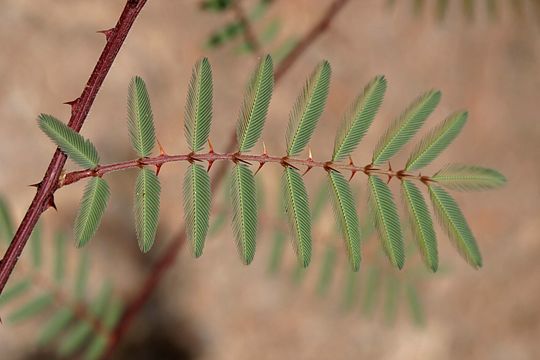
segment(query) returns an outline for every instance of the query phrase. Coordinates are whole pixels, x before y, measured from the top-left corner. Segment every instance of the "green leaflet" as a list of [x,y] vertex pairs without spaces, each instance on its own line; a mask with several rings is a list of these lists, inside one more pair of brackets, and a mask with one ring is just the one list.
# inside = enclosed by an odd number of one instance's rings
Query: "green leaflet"
[[426,166],[434,160],[457,136],[467,121],[468,113],[466,112],[459,112],[451,115],[422,139],[408,159],[405,170],[410,171],[418,170]]
[[55,313],[52,317],[45,325],[39,337],[38,342],[40,346],[45,346],[58,336],[68,325],[73,318],[74,314],[71,308],[62,308]]
[[403,239],[401,230],[400,221],[392,194],[387,184],[382,181],[378,176],[369,176],[370,200],[371,209],[374,221],[385,251],[391,263],[399,269],[403,267],[405,259]]
[[446,167],[435,174],[432,179],[444,187],[455,190],[468,191],[484,190],[497,188],[503,186],[506,182],[506,178],[500,173],[493,169],[470,165],[452,164]]
[[45,294],[30,301],[23,305],[7,317],[8,321],[13,324],[18,323],[34,316],[40,313],[49,307],[53,303],[54,299],[51,294]]
[[139,172],[136,182],[135,191],[135,204],[134,209],[136,233],[140,250],[144,253],[148,252],[151,248],[154,242],[159,220],[160,200],[160,195],[161,189],[160,182],[157,176],[153,171],[143,167]]
[[407,283],[405,289],[407,300],[408,305],[411,315],[412,319],[416,325],[421,326],[425,325],[425,316],[421,300],[415,285],[411,283]]
[[379,291],[382,282],[380,270],[372,266],[370,266],[367,273],[366,285],[365,285],[363,301],[362,306],[362,311],[364,315],[371,315],[377,303]]
[[68,157],[83,168],[95,168],[99,163],[99,156],[93,144],[87,139],[57,119],[52,116],[44,114],[40,114],[38,118],[39,127]]
[[361,257],[360,242],[361,237],[358,217],[352,192],[348,182],[341,174],[335,171],[330,171],[328,174],[331,196],[333,200],[333,206],[337,224],[342,234],[346,246],[350,264],[353,271],[358,271],[360,266]]
[[65,247],[65,242],[66,242],[64,233],[59,232],[55,235],[54,256],[54,261],[53,274],[54,280],[58,283],[62,283],[63,279],[64,281],[65,271],[66,256]]
[[208,232],[211,204],[211,187],[209,175],[201,165],[195,164],[190,164],[185,175],[183,188],[184,196],[184,211],[186,228],[187,240],[191,244],[192,252],[195,257],[200,257],[203,252],[206,237]]
[[331,245],[327,245],[324,253],[323,258],[322,264],[319,273],[316,289],[317,295],[321,297],[325,296],[327,294],[333,278],[334,274],[337,257],[336,249]]
[[433,272],[437,271],[438,265],[438,254],[436,237],[431,217],[426,203],[422,194],[415,184],[407,179],[402,182],[402,193],[406,206],[407,214],[414,236],[417,241],[420,250],[425,264]]
[[213,87],[211,67],[206,57],[196,63],[194,67],[189,85],[187,98],[184,115],[184,132],[189,147],[191,151],[196,152],[202,150],[208,139],[210,129],[212,114],[212,101]]
[[150,101],[147,89],[145,83],[141,77],[134,76],[131,81],[128,90],[128,126],[131,142],[134,149],[141,158],[150,156],[155,144],[155,132],[153,120],[153,115]]
[[338,161],[344,159],[352,153],[366,133],[374,118],[382,102],[387,85],[386,79],[382,76],[376,76],[365,88],[362,95],[358,96],[354,102],[346,112],[342,120],[342,124],[335,139],[334,150],[332,157],[332,161]]
[[300,153],[308,143],[313,133],[324,108],[326,102],[330,80],[331,70],[329,63],[323,60],[315,69],[306,83],[301,93],[297,99],[290,115],[286,136],[287,150],[287,156],[294,156]]
[[430,194],[434,209],[441,225],[447,233],[449,237],[457,248],[460,254],[465,258],[467,262],[475,268],[480,268],[482,265],[482,260],[480,252],[475,239],[458,205],[452,197],[442,188],[436,185],[429,185]]
[[233,173],[231,183],[231,192],[233,216],[233,227],[237,248],[243,262],[246,265],[250,264],[254,257],[256,246],[257,218],[257,211],[256,192],[254,176],[248,166],[241,164],[236,164],[233,169]]
[[237,129],[237,140],[240,152],[247,152],[255,145],[262,132],[267,114],[272,94],[274,79],[272,58],[268,55],[261,60],[257,68],[252,75],[247,87],[242,107],[239,115]]
[[[107,348],[109,338],[102,333],[98,333],[89,345],[85,352],[84,359],[92,360],[101,358],[104,352]],[[122,307],[120,302],[113,298],[107,308],[101,320],[103,325],[106,330],[111,330],[118,321],[121,314]]]
[[439,21],[443,21],[445,18],[447,13],[449,2],[449,0],[438,0],[437,2],[437,6],[436,10],[438,19]]
[[[75,326],[70,332],[63,337],[59,349],[59,354],[63,357],[68,357],[83,346],[83,344],[93,332],[93,324],[87,321],[82,321]],[[97,296],[93,301],[91,305],[91,314],[99,319],[106,310],[111,298],[112,293],[110,284],[105,283]]]
[[77,247],[82,247],[92,238],[100,224],[102,216],[105,210],[110,194],[109,187],[105,180],[99,177],[93,177],[88,182],[83,195],[79,211],[76,218],[74,227],[75,231],[75,239]]
[[76,299],[80,300],[84,298],[86,294],[86,287],[88,282],[89,268],[89,257],[86,251],[81,253],[83,254],[79,257],[79,262],[75,278],[74,290]]
[[10,286],[4,289],[4,291],[0,295],[0,307],[26,292],[30,288],[32,284],[29,278],[18,282],[13,285],[10,284]]
[[400,117],[396,119],[378,143],[374,152],[372,162],[375,165],[380,165],[386,162],[402,148],[414,135],[421,127],[426,119],[432,112],[440,101],[441,93],[438,91],[429,91],[415,100]]
[[0,196],[0,233],[2,238],[9,244],[13,238],[14,232],[14,227],[13,222],[9,208],[4,198]]
[[312,246],[311,243],[311,222],[310,211],[307,192],[301,175],[294,168],[286,167],[283,174],[282,181],[282,190],[285,201],[285,211],[288,216],[289,222],[293,235],[293,246],[297,256],[299,264],[305,268],[310,264]]

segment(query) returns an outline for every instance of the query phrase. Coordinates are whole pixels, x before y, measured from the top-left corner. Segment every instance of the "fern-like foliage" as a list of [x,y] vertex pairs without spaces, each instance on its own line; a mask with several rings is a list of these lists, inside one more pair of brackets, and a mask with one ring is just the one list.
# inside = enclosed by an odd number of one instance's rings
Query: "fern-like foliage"
[[138,240],[139,246],[142,252],[148,252],[153,245],[157,229],[159,219],[160,197],[161,188],[159,180],[156,174],[149,169],[143,168],[139,172],[136,182],[135,193],[135,206],[136,232]]
[[460,253],[473,267],[478,268],[482,266],[482,260],[478,246],[465,218],[455,200],[442,188],[436,185],[429,185],[429,191],[434,209],[441,224]]
[[365,88],[363,94],[359,95],[345,114],[342,120],[342,124],[337,134],[334,146],[334,151],[332,157],[332,161],[339,161],[344,159],[352,153],[368,130],[382,102],[387,86],[387,82],[384,76],[376,76]]
[[438,91],[430,91],[415,100],[403,114],[398,118],[394,122],[386,132],[377,145],[373,155],[372,163],[375,165],[380,165],[385,163],[403,147],[416,133],[421,127],[426,119],[433,111],[439,102],[442,94]]
[[328,175],[335,216],[338,226],[342,233],[349,259],[350,264],[353,271],[358,271],[360,266],[361,257],[360,246],[360,231],[359,222],[354,199],[350,186],[342,174],[331,170]]
[[189,85],[187,98],[184,117],[184,132],[189,147],[191,151],[196,152],[202,150],[208,139],[212,115],[213,82],[212,77],[211,67],[207,59],[205,58],[196,63],[194,67]]
[[296,169],[288,167],[283,170],[282,185],[285,201],[285,212],[287,213],[293,236],[293,245],[299,261],[303,267],[307,267],[311,259],[312,238],[311,229],[311,220],[307,192],[301,176]]
[[187,239],[191,246],[192,252],[195,257],[199,257],[202,255],[208,230],[211,205],[211,194],[210,179],[208,174],[202,166],[198,164],[190,164],[185,176],[184,183],[184,209]]
[[436,235],[433,227],[433,223],[425,200],[421,192],[415,184],[409,180],[404,180],[402,183],[402,193],[406,206],[407,214],[412,230],[413,234],[416,239],[424,261],[426,266],[434,272],[438,270],[438,255]]
[[433,176],[433,180],[445,187],[450,189],[464,191],[472,191],[493,189],[505,185],[506,179],[502,174],[495,170],[487,168],[476,166],[457,164],[451,164],[442,169]]
[[294,156],[299,154],[306,146],[311,138],[326,103],[330,81],[331,69],[328,62],[322,61],[315,69],[306,83],[301,93],[297,99],[290,115],[286,138],[287,148],[287,156]]
[[247,265],[251,263],[254,257],[256,246],[257,222],[257,204],[255,182],[254,176],[249,167],[243,164],[238,164],[234,166],[231,182],[230,192],[232,200],[233,220],[233,228],[236,241],[237,249],[243,263]]
[[[74,271],[67,270],[66,237],[64,233],[57,231],[53,237],[52,265],[50,270],[42,266],[43,259],[47,253],[41,245],[44,241],[41,226],[33,231],[30,243],[31,251],[30,267],[27,261],[20,263],[15,271],[16,281],[9,283],[5,290],[0,296],[0,309],[8,314],[4,319],[5,323],[15,326],[32,321],[34,318],[45,319],[44,325],[40,327],[36,342],[39,347],[55,349],[59,358],[73,358],[77,353],[81,359],[100,359],[110,340],[112,330],[119,319],[123,305],[113,293],[110,283],[105,282],[97,296],[91,297],[86,294],[89,272],[89,255],[85,252],[74,258],[78,264]],[[73,280],[72,286],[67,285]]]
[[75,222],[75,239],[77,247],[82,247],[93,237],[99,226],[110,196],[110,190],[106,181],[98,177],[94,177],[88,181]]
[[[331,72],[329,62],[323,61],[314,69],[296,100],[290,115],[286,136],[286,150],[284,156],[269,156],[265,149],[262,155],[245,154],[253,149],[262,134],[273,90],[273,62],[271,56],[264,56],[249,79],[238,118],[236,131],[238,146],[234,153],[217,153],[208,142],[211,127],[213,90],[211,66],[206,58],[196,62],[190,82],[186,104],[184,130],[190,153],[183,155],[167,155],[163,150],[159,156],[149,157],[156,141],[151,106],[144,81],[137,77],[132,80],[128,92],[128,122],[132,143],[140,158],[134,161],[99,166],[99,158],[92,144],[61,122],[43,114],[39,119],[40,128],[70,157],[87,169],[75,175],[90,177],[76,221],[75,229],[77,246],[83,246],[96,231],[109,198],[109,188],[102,176],[112,171],[124,168],[140,167],[136,185],[135,205],[136,231],[141,251],[148,252],[154,242],[159,217],[160,187],[157,173],[164,162],[189,161],[184,180],[184,214],[188,239],[195,257],[201,256],[209,229],[212,194],[208,172],[214,161],[226,160],[234,163],[228,194],[232,203],[233,235],[243,264],[251,263],[255,255],[259,204],[254,174],[250,166],[254,161],[259,163],[258,172],[265,163],[277,163],[283,167],[282,186],[284,209],[292,232],[293,244],[300,267],[296,274],[301,278],[311,259],[312,249],[312,225],[323,206],[325,197],[332,198],[336,222],[344,242],[351,269],[357,272],[361,259],[361,233],[355,197],[349,183],[357,172],[368,176],[369,202],[371,206],[371,219],[381,241],[382,247],[392,265],[400,269],[405,265],[405,250],[401,221],[395,198],[388,183],[394,178],[401,182],[401,192],[408,220],[426,266],[433,272],[438,268],[437,242],[430,212],[418,184],[426,185],[436,213],[443,227],[467,261],[477,268],[481,266],[481,257],[473,236],[456,202],[443,188],[462,190],[493,189],[507,182],[503,175],[494,170],[477,166],[451,165],[430,176],[413,173],[432,163],[458,135],[467,121],[467,111],[453,113],[421,139],[412,152],[402,171],[384,167],[420,129],[440,101],[441,93],[434,89],[418,97],[393,122],[378,141],[370,164],[359,168],[352,160],[352,155],[374,120],[383,100],[387,85],[384,76],[378,76],[371,80],[346,111],[334,142],[334,150],[329,161],[314,161],[310,151],[306,160],[296,157],[306,149],[324,109],[328,96]],[[304,175],[314,166],[327,171],[329,187],[318,194],[311,212],[306,187],[299,167],[305,167]],[[282,252],[285,235],[281,234],[273,254]],[[221,212],[215,222],[221,227],[225,214]],[[208,162],[208,171],[198,162]],[[201,152],[207,141],[210,150]],[[0,222],[5,220],[0,205]],[[342,172],[350,172],[349,182]],[[35,263],[39,267],[40,261],[36,256]],[[149,166],[157,167],[155,174]]]
[[155,132],[153,120],[153,115],[149,97],[145,82],[137,76],[132,79],[128,89],[128,127],[132,146],[140,157],[149,157],[155,145]]
[[83,168],[95,168],[99,163],[99,156],[94,146],[90,141],[85,139],[79,134],[62,122],[50,115],[42,114],[38,117],[38,123],[41,130],[72,160]]
[[405,261],[404,246],[400,222],[395,203],[391,192],[388,186],[377,176],[370,176],[368,181],[370,190],[370,200],[372,215],[376,228],[378,231],[384,249],[391,263],[400,269],[403,267]]

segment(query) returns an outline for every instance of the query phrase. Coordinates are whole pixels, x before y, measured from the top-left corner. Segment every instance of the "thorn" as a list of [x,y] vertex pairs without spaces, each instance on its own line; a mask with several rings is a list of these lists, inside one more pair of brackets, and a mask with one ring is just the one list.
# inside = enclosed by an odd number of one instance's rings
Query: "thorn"
[[333,163],[331,161],[327,161],[327,162],[323,164],[325,165],[322,167],[327,171],[331,171],[329,170],[335,171],[339,173],[341,172],[339,171],[333,167],[332,168]]
[[194,152],[192,150],[192,152],[188,154],[188,160],[191,164],[192,163],[195,161],[200,162],[204,161],[196,157]]
[[156,176],[158,176],[160,172],[162,165],[163,164],[157,164],[155,165],[156,167]]
[[33,187],[35,187],[39,189],[40,185],[41,187],[42,181],[40,181],[40,182],[28,185],[28,186]]
[[393,176],[390,174],[386,175],[388,176],[388,180],[387,180],[386,184],[390,184],[389,183],[391,180]]
[[55,196],[51,195],[48,200],[48,202],[45,210],[47,210],[49,208],[54,208],[57,212],[57,208],[55,202],[54,197]]
[[308,161],[312,161],[313,160],[312,151],[310,146],[308,146]]
[[308,165],[306,169],[303,173],[302,176],[306,175],[313,167],[314,166]]
[[267,155],[267,150],[264,140],[262,143],[263,148],[263,152],[262,155],[266,157],[268,154]]
[[233,161],[236,163],[240,162],[249,165],[251,165],[251,163],[247,161],[240,158],[239,159],[240,154],[239,152],[235,152],[237,153],[233,154]]
[[159,140],[157,140],[158,145],[160,153],[160,157],[161,156],[167,155],[167,154]]
[[392,171],[392,167],[390,161],[388,163],[388,171]]
[[209,172],[214,162],[214,160],[208,160],[208,163],[207,172]]
[[210,140],[210,139],[207,140],[209,148],[209,153],[214,153],[214,149],[212,144]]
[[351,175],[348,181],[350,182],[353,178],[357,172],[356,170],[352,170],[351,173]]
[[63,104],[72,106],[72,107],[76,105],[78,102],[80,98],[79,97],[73,100],[64,102]]
[[296,169],[298,171],[300,171],[299,168],[298,168],[290,163],[289,161],[288,163],[288,157],[286,156],[282,158],[280,164],[285,167],[290,167]]
[[97,33],[100,33],[105,35],[107,41],[109,41],[113,34],[114,34],[115,28],[109,28],[111,29],[101,30],[97,31]]
[[255,172],[254,175],[258,175],[257,174],[265,164],[265,162],[261,162],[263,161],[259,162],[259,166]]
[[354,162],[353,161],[351,156],[349,156],[349,165],[351,166],[355,166]]

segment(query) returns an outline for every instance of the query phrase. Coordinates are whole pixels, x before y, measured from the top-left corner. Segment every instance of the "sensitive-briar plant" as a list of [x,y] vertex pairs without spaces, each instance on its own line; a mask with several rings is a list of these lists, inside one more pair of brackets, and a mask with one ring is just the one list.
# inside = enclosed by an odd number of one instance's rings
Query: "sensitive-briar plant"
[[[445,189],[474,190],[495,188],[505,183],[505,177],[494,170],[477,166],[449,165],[432,176],[416,173],[430,163],[446,148],[459,133],[467,119],[467,112],[453,113],[419,142],[403,169],[394,171],[388,162],[419,130],[440,101],[440,91],[429,91],[419,97],[393,122],[375,147],[371,163],[365,166],[355,166],[351,156],[371,124],[382,102],[387,85],[384,75],[375,77],[347,109],[336,137],[333,153],[329,161],[315,161],[309,149],[307,158],[298,157],[307,148],[327,100],[331,71],[329,63],[323,60],[314,70],[305,84],[291,112],[286,135],[286,152],[281,156],[268,155],[265,146],[262,155],[249,154],[260,138],[271,99],[274,78],[272,57],[266,56],[260,60],[248,83],[237,124],[237,151],[229,153],[216,153],[209,140],[213,96],[211,67],[207,59],[202,59],[195,65],[189,86],[184,118],[184,131],[190,153],[169,156],[160,145],[160,154],[152,157],[156,142],[152,112],[148,93],[144,81],[138,77],[132,78],[128,93],[128,130],[138,159],[105,165],[100,164],[98,154],[92,143],[52,116],[43,114],[38,117],[39,126],[68,157],[85,169],[65,174],[59,180],[59,187],[90,177],[75,222],[76,246],[84,246],[96,232],[110,195],[109,188],[103,176],[110,172],[136,167],[140,168],[135,190],[135,221],[139,246],[143,252],[149,251],[153,245],[159,217],[160,184],[158,176],[161,166],[167,162],[185,161],[189,163],[184,180],[184,207],[187,236],[195,258],[202,255],[208,227],[212,197],[208,172],[215,161],[224,160],[233,162],[230,196],[232,200],[233,226],[237,249],[244,264],[250,264],[255,254],[257,226],[257,204],[254,175],[267,163],[277,163],[283,167],[282,190],[298,262],[305,268],[310,264],[312,242],[310,209],[303,176],[314,167],[326,170],[337,224],[341,232],[352,270],[358,271],[361,258],[361,235],[356,205],[349,182],[359,172],[368,176],[371,215],[386,254],[392,265],[400,269],[404,266],[405,256],[402,231],[396,203],[387,183],[394,178],[400,180],[407,216],[426,266],[434,272],[438,267],[437,241],[430,212],[418,184],[426,185],[437,218],[461,255],[475,268],[482,266],[482,259],[475,239],[457,203]],[[250,166],[258,162],[258,168],[254,173]],[[206,170],[202,165],[203,161],[209,165]]]

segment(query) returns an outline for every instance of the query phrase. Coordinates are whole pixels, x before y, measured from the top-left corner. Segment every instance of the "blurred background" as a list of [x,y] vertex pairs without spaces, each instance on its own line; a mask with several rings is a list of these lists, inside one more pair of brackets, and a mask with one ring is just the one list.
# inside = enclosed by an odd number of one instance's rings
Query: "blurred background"
[[[328,59],[333,71],[329,100],[311,144],[314,159],[329,159],[339,119],[347,106],[375,74],[385,74],[389,83],[384,103],[369,132],[354,154],[355,163],[364,165],[370,162],[372,149],[392,120],[417,96],[433,87],[442,90],[442,101],[422,132],[429,129],[454,110],[469,109],[469,122],[460,136],[425,172],[432,174],[448,162],[462,162],[496,168],[509,178],[505,189],[489,192],[455,194],[477,238],[484,257],[484,267],[476,272],[466,264],[441,232],[439,238],[441,272],[434,275],[423,271],[417,250],[411,251],[404,272],[391,269],[380,255],[378,241],[371,236],[364,245],[363,266],[356,278],[347,274],[341,241],[334,233],[331,207],[325,205],[315,228],[313,264],[303,273],[295,268],[293,250],[285,239],[283,261],[272,265],[279,236],[273,222],[280,221],[278,196],[280,168],[268,166],[257,176],[264,203],[256,258],[250,267],[243,266],[237,256],[227,215],[228,200],[221,190],[214,196],[213,229],[203,256],[195,261],[185,247],[126,335],[113,358],[146,359],[459,359],[540,359],[540,268],[538,159],[540,128],[537,108],[540,91],[540,6],[537,1],[450,1],[443,16],[435,1],[350,1],[345,6],[325,32],[302,55],[275,88],[263,137],[271,154],[283,154],[289,111],[307,76],[321,59]],[[104,44],[104,37],[95,31],[113,26],[125,3],[121,1],[57,1],[3,0],[0,15],[0,164],[0,192],[8,203],[18,224],[36,191],[27,185],[40,181],[55,148],[36,126],[36,116],[43,111],[67,122],[71,109],[62,103],[78,97]],[[170,154],[187,153],[183,132],[183,110],[192,66],[202,55],[210,58],[214,77],[214,118],[210,137],[216,150],[224,150],[235,125],[246,82],[258,57],[244,45],[243,36],[215,37],[238,17],[236,12],[203,10],[200,1],[149,1],[129,35],[96,100],[82,132],[94,142],[104,163],[133,159],[126,124],[126,96],[129,79],[136,74],[145,78],[150,92],[159,140]],[[86,249],[91,257],[88,294],[96,294],[104,280],[110,281],[118,298],[127,300],[136,293],[150,268],[179,231],[183,220],[181,185],[185,163],[163,167],[161,220],[156,243],[150,254],[139,254],[131,212],[135,171],[108,175],[112,196],[100,230]],[[256,13],[259,0],[239,1],[265,51],[281,57],[321,18],[331,0],[272,1],[261,14]],[[0,325],[0,345],[3,359],[55,358],[54,343],[43,349],[36,344],[36,336],[48,317],[45,313],[30,321]],[[57,212],[50,210],[42,216],[44,269],[51,266],[54,233],[62,229],[69,237],[84,185],[79,183],[56,193]],[[313,171],[305,178],[312,201],[325,178],[322,171]],[[353,183],[359,199],[361,217],[365,218],[366,178],[358,174]],[[67,241],[67,278],[72,275],[79,252]],[[393,161],[394,168],[404,165],[414,140]],[[16,301],[1,309],[2,317],[18,307]],[[330,260],[336,264],[333,272],[324,268]],[[395,194],[399,194],[398,182],[391,182]],[[21,264],[31,256],[26,248]],[[379,291],[369,288],[380,281]],[[67,170],[76,169],[68,160]]]

